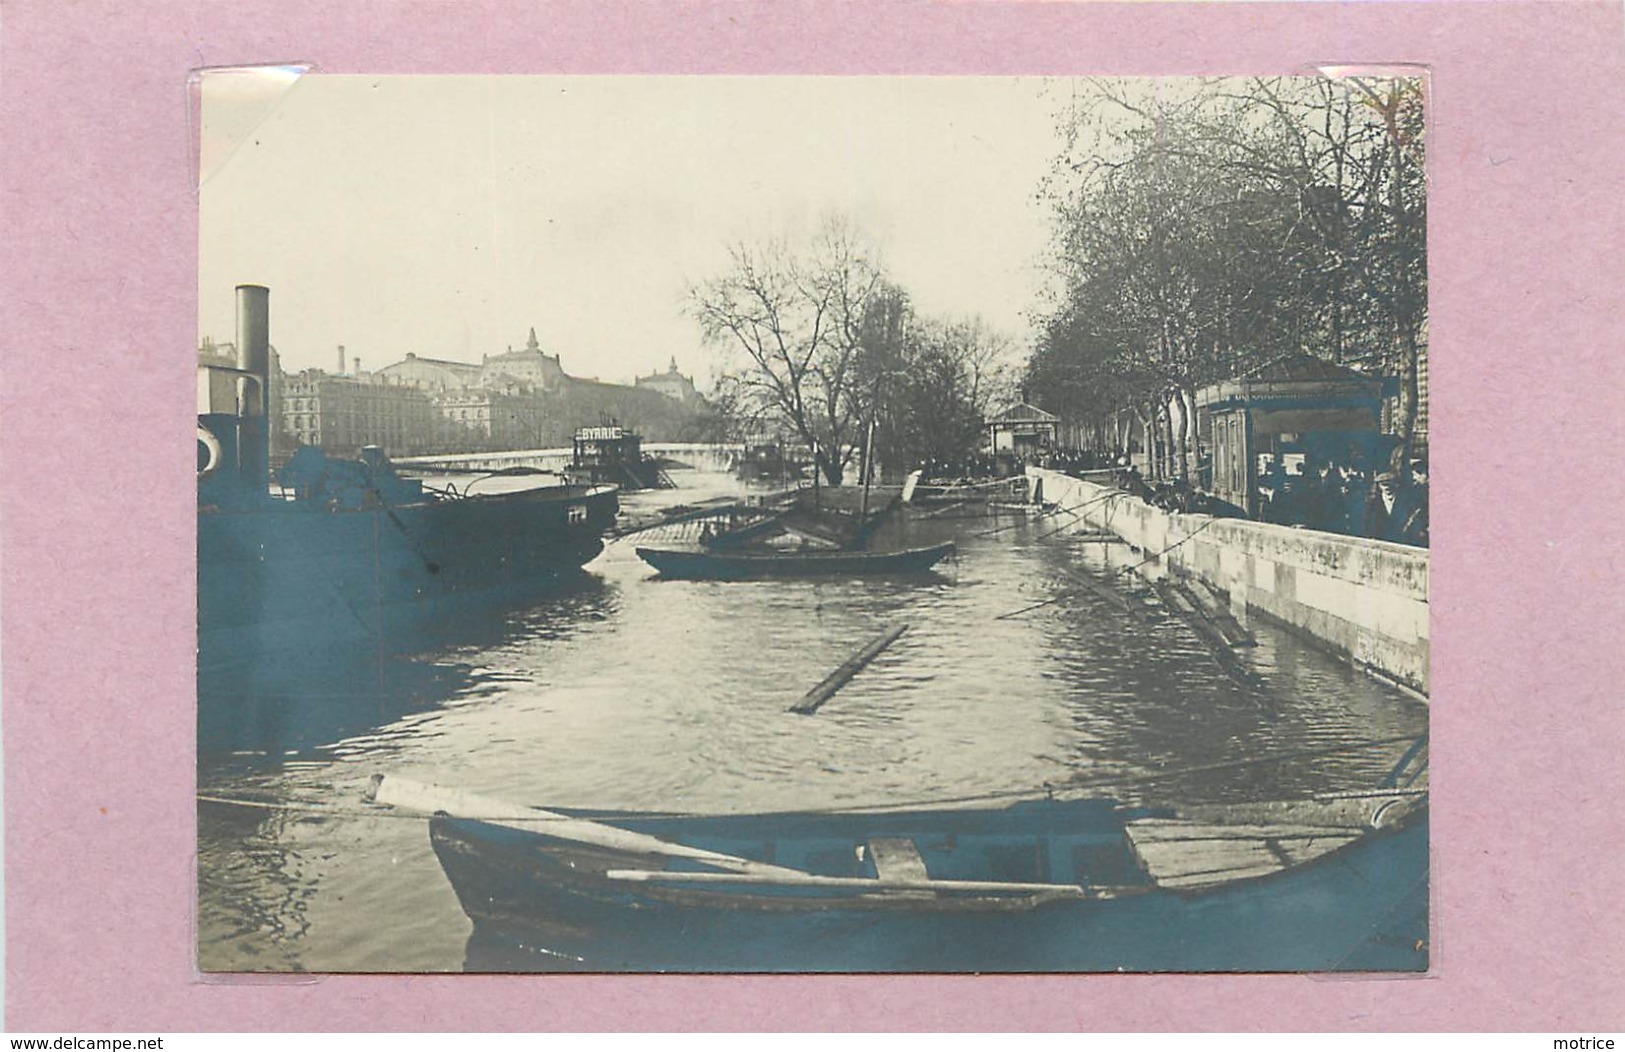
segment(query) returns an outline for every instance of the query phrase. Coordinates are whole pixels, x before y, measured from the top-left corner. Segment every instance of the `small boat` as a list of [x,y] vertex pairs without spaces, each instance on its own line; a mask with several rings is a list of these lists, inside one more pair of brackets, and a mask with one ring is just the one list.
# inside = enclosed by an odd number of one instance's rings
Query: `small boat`
[[1176,809],[1122,805],[1109,799],[1029,800],[1001,808],[700,816],[539,810],[379,775],[368,800],[430,814],[430,843],[476,932],[469,948],[503,946],[537,955],[536,969],[703,971],[1415,971],[1427,968],[1427,814],[1425,790],[1401,790],[1270,804]]
[[748,580],[765,578],[840,575],[866,575],[923,573],[954,552],[956,547],[951,541],[934,546],[885,552],[853,551],[835,548],[795,550],[739,549],[688,550],[636,548],[637,555],[666,577],[711,580]]

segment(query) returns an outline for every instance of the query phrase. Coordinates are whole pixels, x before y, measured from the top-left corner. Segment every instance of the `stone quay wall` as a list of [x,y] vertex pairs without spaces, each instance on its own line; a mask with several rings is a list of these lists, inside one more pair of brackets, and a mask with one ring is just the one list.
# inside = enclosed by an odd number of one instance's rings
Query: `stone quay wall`
[[1199,578],[1227,596],[1236,616],[1257,612],[1308,634],[1358,665],[1426,694],[1429,686],[1428,550],[1405,545],[1245,520],[1165,512],[1119,490],[1045,469],[1028,468],[1028,477],[1042,484],[1043,499],[1080,512],[1076,527],[1111,532],[1149,556],[1164,552],[1157,561],[1172,574]]

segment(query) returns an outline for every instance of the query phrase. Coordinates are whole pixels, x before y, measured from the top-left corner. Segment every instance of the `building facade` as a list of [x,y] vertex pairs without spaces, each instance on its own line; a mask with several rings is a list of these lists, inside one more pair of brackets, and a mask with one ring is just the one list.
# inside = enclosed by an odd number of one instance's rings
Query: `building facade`
[[[273,349],[270,394],[274,456],[283,460],[300,446],[314,446],[338,456],[352,456],[372,444],[395,456],[566,447],[578,428],[614,423],[635,431],[651,442],[692,439],[704,404],[690,379],[675,370],[640,378],[631,386],[573,377],[564,372],[559,355],[542,351],[533,328],[523,348],[485,357],[479,364],[407,354],[402,360],[367,373],[356,358],[352,367],[339,347],[336,373],[314,368],[284,376]],[[199,349],[199,404],[234,405],[235,382],[228,372],[211,372],[205,365],[234,366],[234,348],[205,339]]]
[[421,357],[409,352],[404,360],[377,370],[376,375],[390,381],[428,391],[459,390],[477,383],[482,367],[467,363]]
[[369,376],[352,377],[332,375],[320,370],[307,370],[284,379],[279,400],[280,418],[274,425],[294,446],[314,446],[337,455],[352,456],[368,445],[376,445],[393,455],[411,455],[432,451],[435,411],[427,394],[419,389]]
[[1026,402],[1021,401],[986,419],[983,424],[987,437],[986,450],[994,455],[1007,454],[1018,457],[1029,457],[1055,447],[1060,418]]
[[548,445],[544,428],[545,414],[540,400],[530,395],[489,389],[471,388],[434,394],[429,398],[434,410],[434,435],[429,452],[476,452],[542,448]]
[[639,388],[656,392],[683,404],[698,406],[702,400],[690,377],[680,374],[674,356],[668,370],[663,373],[656,373],[635,378],[634,385]]

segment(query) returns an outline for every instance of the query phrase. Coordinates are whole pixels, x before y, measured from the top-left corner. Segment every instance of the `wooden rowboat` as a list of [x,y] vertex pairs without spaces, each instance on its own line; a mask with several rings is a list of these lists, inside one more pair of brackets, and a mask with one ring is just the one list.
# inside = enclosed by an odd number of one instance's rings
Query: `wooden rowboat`
[[636,552],[638,556],[666,577],[713,580],[743,580],[782,577],[923,573],[954,552],[955,544],[948,542],[935,546],[887,552],[851,551],[838,549],[792,551],[734,550],[686,551],[638,547]]
[[432,847],[475,929],[468,965],[474,969],[737,971],[1413,971],[1427,968],[1427,816],[1425,792],[1399,789],[1347,798],[1176,810],[1123,806],[1106,799],[1028,801],[998,809],[686,816],[538,810],[379,775],[371,800],[429,814]]

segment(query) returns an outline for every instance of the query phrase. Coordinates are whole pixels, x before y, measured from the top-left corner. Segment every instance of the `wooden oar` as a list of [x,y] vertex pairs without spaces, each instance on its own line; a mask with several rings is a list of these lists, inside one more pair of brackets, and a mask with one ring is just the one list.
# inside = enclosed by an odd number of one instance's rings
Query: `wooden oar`
[[427,814],[445,813],[452,816],[621,852],[686,859],[757,877],[798,878],[812,876],[801,871],[667,841],[651,835],[497,799],[392,776],[375,775],[363,798],[368,803],[400,807]]
[[637,522],[619,530],[613,529],[606,531],[606,535],[618,540],[641,532],[712,517],[719,517],[730,512],[753,514],[762,514],[762,510],[735,502],[730,504],[719,504],[695,507],[688,511],[672,515],[660,515],[658,519]]
[[971,503],[969,500],[956,500],[940,506],[928,512],[921,513],[915,517],[923,519],[935,518],[943,515],[947,512],[956,509],[961,508]]
[[605,874],[609,879],[648,883],[690,883],[733,886],[742,885],[762,885],[860,890],[875,893],[904,891],[1005,893],[1037,895],[1072,899],[1110,897],[1111,889],[1087,889],[1078,885],[987,881],[938,880],[883,881],[870,878],[843,878],[804,874],[798,877],[755,876],[747,874],[686,872],[643,870],[610,870]]

